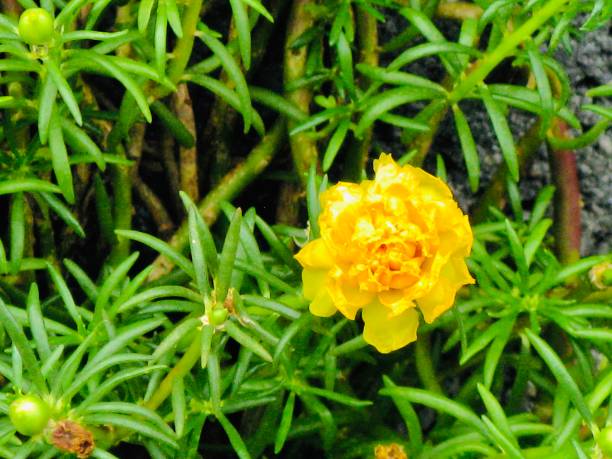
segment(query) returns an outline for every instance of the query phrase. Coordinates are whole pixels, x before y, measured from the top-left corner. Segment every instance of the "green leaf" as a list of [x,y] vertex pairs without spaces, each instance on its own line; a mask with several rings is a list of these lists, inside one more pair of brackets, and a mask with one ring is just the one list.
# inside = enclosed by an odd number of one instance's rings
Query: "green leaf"
[[593,421],[591,411],[587,405],[580,389],[569,373],[561,360],[551,346],[529,329],[527,327],[524,331],[530,341],[540,356],[544,361],[559,384],[569,395],[572,401],[582,416],[585,421],[590,425]]
[[36,345],[36,348],[41,360],[47,360],[51,353],[48,337],[40,304],[38,287],[36,283],[32,283],[29,292],[27,300],[27,311],[29,326],[33,338]]
[[[241,98],[240,94],[228,88],[228,86],[213,78],[202,75],[187,75],[184,79],[199,85],[209,90],[229,104],[234,109],[244,115],[243,111],[246,110],[244,103],[245,98]],[[248,109],[251,117],[253,126],[259,134],[263,134],[265,130],[262,119],[256,111],[249,105]]]
[[38,102],[39,106],[38,115],[38,131],[41,142],[43,145],[47,143],[51,118],[57,95],[57,88],[52,79],[48,74],[43,78],[42,87]]
[[186,409],[185,390],[183,380],[183,378],[178,378],[173,381],[171,399],[174,422],[174,426],[176,434],[179,438],[183,436],[186,418]]
[[496,135],[501,148],[502,154],[508,168],[510,175],[516,183],[519,179],[519,166],[517,154],[513,138],[504,113],[498,104],[493,98],[487,86],[482,85],[480,88],[480,94],[490,118]]
[[39,193],[42,198],[62,221],[72,229],[79,237],[84,238],[86,234],[78,221],[67,207],[57,198],[53,195],[44,191]]
[[176,347],[185,336],[189,336],[191,332],[197,328],[201,323],[200,318],[189,318],[174,326],[170,332],[157,346],[151,357],[151,363],[155,363],[167,353],[172,352],[172,353],[176,352]]
[[153,7],[155,3],[155,0],[142,0],[138,6],[138,28],[141,33],[145,32],[149,23]]
[[349,118],[342,120],[332,136],[325,151],[322,164],[323,171],[327,172],[332,165],[336,156],[340,149],[345,139],[349,129],[351,122]]
[[471,359],[475,355],[483,349],[494,339],[498,336],[505,334],[507,330],[512,328],[515,318],[514,314],[498,320],[494,324],[489,326],[486,330],[476,333],[476,337],[465,350],[460,359],[460,364],[463,365]]
[[303,111],[292,102],[287,99],[268,89],[255,86],[249,86],[250,94],[253,100],[262,104],[274,110],[292,120],[298,122],[304,122],[308,117]]
[[62,131],[67,144],[75,151],[81,153],[87,153],[93,159],[100,170],[105,171],[105,161],[102,152],[96,143],[81,129],[65,118],[61,118],[61,123]]
[[508,239],[511,255],[518,269],[521,279],[523,288],[527,285],[529,274],[529,270],[524,251],[519,238],[516,232],[509,221],[506,218],[505,223],[506,234]]
[[542,242],[546,236],[548,231],[552,224],[552,219],[547,218],[539,221],[533,228],[529,234],[524,244],[524,253],[527,266],[530,266],[539,247],[541,246]]
[[80,335],[84,336],[86,329],[81,316],[77,308],[69,288],[61,275],[51,263],[47,262],[46,265],[51,278],[60,296],[69,315],[77,326],[77,329]]
[[547,131],[554,115],[554,101],[550,84],[546,71],[539,52],[535,46],[529,46],[527,51],[531,65],[531,69],[535,78],[541,106],[543,110],[542,117],[542,133]]
[[208,359],[211,349],[212,340],[214,333],[214,327],[211,325],[203,325],[201,332],[201,359],[200,357],[201,368],[206,368],[208,363]]
[[214,54],[218,56],[223,67],[232,81],[234,82],[240,103],[240,109],[244,122],[244,133],[249,131],[252,120],[252,113],[250,96],[247,84],[244,76],[238,65],[226,47],[207,30],[200,30],[203,32],[197,36],[211,49]]
[[100,286],[94,306],[94,316],[89,325],[90,330],[97,325],[103,318],[108,308],[111,296],[118,286],[125,281],[127,275],[139,256],[139,252],[135,252],[126,259],[121,262],[118,266],[114,268],[110,275],[105,279],[103,284]]
[[174,433],[161,416],[154,411],[143,406],[132,403],[117,401],[112,402],[102,402],[89,405],[86,409],[80,411],[83,413],[91,414],[100,413],[112,413],[132,415],[137,418],[141,418],[149,422],[170,437],[174,436]]
[[246,446],[239,433],[236,429],[226,417],[221,412],[217,412],[215,416],[223,428],[227,435],[231,445],[239,459],[251,459],[251,457]]
[[0,297],[0,321],[23,360],[26,369],[30,376],[35,387],[40,394],[45,394],[48,390],[37,359],[27,338],[20,324],[14,318],[4,301]]
[[154,318],[150,318],[123,327],[117,330],[116,336],[101,348],[89,362],[88,361],[87,367],[95,365],[100,362],[103,361],[122,349],[134,340],[142,337],[147,333],[159,327],[166,319]]
[[487,437],[487,429],[483,423],[474,412],[464,405],[437,394],[421,389],[406,387],[396,386],[382,389],[378,392],[382,395],[393,396],[407,400],[410,402],[424,405],[436,411],[444,412],[468,425]]
[[127,416],[113,413],[96,413],[87,415],[88,423],[92,425],[110,425],[118,427],[122,427],[136,432],[140,435],[151,438],[154,440],[162,442],[174,448],[178,448],[178,445],[174,437],[169,435],[158,428],[131,416]]
[[359,408],[372,405],[372,402],[368,400],[361,400],[328,390],[301,384],[297,387],[299,387],[300,393],[303,392],[307,393],[331,400],[341,404],[355,408]]
[[242,0],[229,0],[230,5],[232,10],[232,14],[237,33],[240,52],[243,65],[246,71],[250,69],[251,61],[251,29],[246,7]]
[[484,403],[486,409],[491,419],[502,435],[518,450],[518,444],[511,430],[510,425],[506,416],[504,410],[494,395],[490,392],[488,388],[477,382],[477,389]]
[[10,261],[12,274],[15,274],[19,271],[24,252],[25,238],[25,218],[24,207],[26,204],[24,194],[21,192],[13,195],[11,199],[9,224],[10,240]]
[[229,226],[219,260],[219,269],[215,281],[216,301],[222,304],[226,297],[230,286],[231,278],[236,260],[236,255],[240,238],[240,233],[242,218],[242,213],[240,209],[236,209]]
[[483,367],[483,378],[484,386],[488,389],[491,387],[496,369],[500,358],[507,344],[514,326],[514,321],[510,324],[505,324],[505,328],[495,337],[491,345],[487,350]]
[[340,77],[347,91],[352,98],[355,98],[355,87],[353,69],[353,59],[350,45],[344,33],[340,33],[336,46],[338,61],[340,72]]
[[158,3],[156,13],[156,19],[154,31],[154,36],[155,64],[157,71],[161,74],[166,73],[166,57],[167,35],[167,4],[166,0],[158,0]]
[[282,262],[292,269],[294,273],[298,274],[301,273],[301,268],[299,264],[295,259],[292,252],[279,238],[275,232],[263,219],[256,215],[255,220],[255,224],[270,247],[273,253],[277,255]]
[[412,46],[402,53],[389,64],[388,70],[395,71],[419,59],[435,55],[444,55],[444,53],[453,53],[462,54],[474,57],[479,57],[483,54],[478,50],[474,48],[456,43],[446,42],[441,42],[437,43],[428,43]]
[[39,192],[60,193],[61,191],[57,186],[44,180],[28,178],[21,179],[3,179],[0,183],[0,195],[13,194],[21,192]]
[[420,76],[400,71],[392,71],[385,68],[377,67],[362,63],[358,63],[355,68],[362,74],[372,80],[394,85],[403,86],[420,87],[439,92],[441,95],[445,95],[447,92],[444,87],[432,81]]
[[283,410],[280,423],[277,432],[275,439],[274,446],[274,453],[277,454],[281,451],[287,438],[287,436],[291,428],[295,403],[295,392],[290,392]]
[[[389,394],[400,414],[405,424],[408,431],[411,448],[412,451],[417,452],[421,450],[423,442],[423,437],[420,420],[411,403],[407,400],[392,394]],[[387,376],[383,374],[383,381],[386,388],[393,388],[398,386]]]
[[269,21],[273,23],[274,22],[274,18],[272,16],[259,0],[242,0],[243,2],[244,3],[248,5],[263,16]]
[[416,101],[434,99],[440,97],[440,92],[424,88],[400,87],[399,88],[391,89],[371,98],[368,103],[364,112],[355,129],[355,136],[360,137],[364,132],[370,126],[382,115],[397,107]]
[[61,120],[56,108],[52,113],[49,128],[49,144],[53,168],[59,187],[62,191],[62,193],[67,201],[72,204],[75,200],[74,191],[72,180],[71,168],[68,160],[68,156],[61,126]]
[[183,38],[183,33],[181,19],[176,0],[165,0],[167,7],[167,19],[170,26],[175,35],[179,38]]
[[195,273],[191,262],[184,256],[173,248],[167,243],[155,237],[148,234],[132,230],[117,229],[115,232],[118,236],[125,237],[132,240],[137,241],[155,250],[166,257],[179,267],[192,278],[195,278]]
[[272,362],[272,357],[268,350],[264,347],[254,338],[245,332],[234,322],[230,320],[225,322],[225,331],[236,341],[243,346],[247,348],[267,362]]
[[148,123],[152,121],[152,117],[147,100],[147,98],[138,84],[116,64],[107,56],[100,55],[96,52],[81,50],[71,50],[71,55],[76,58],[80,58],[90,65],[94,65],[104,73],[108,74],[119,81],[133,97]]
[[550,203],[554,195],[555,190],[554,186],[549,185],[541,189],[537,196],[534,204],[531,211],[531,215],[529,221],[529,230],[532,231],[536,224],[543,218]]
[[490,435],[506,454],[512,459],[525,459],[519,448],[508,439],[495,423],[493,423],[486,415],[482,415],[482,419],[488,430]]
[[166,105],[159,101],[155,101],[151,105],[152,110],[181,146],[185,148],[192,148],[195,144],[195,138],[185,126],[166,106]]
[[453,105],[452,108],[454,116],[456,130],[459,138],[465,161],[470,185],[472,192],[478,191],[480,176],[480,162],[475,142],[469,125],[465,116],[458,105]]
[[[443,34],[439,31],[431,20],[424,14],[420,11],[410,8],[404,8],[400,10],[400,14],[407,18],[412,25],[430,42],[437,43],[443,43],[447,41]],[[449,74],[455,76],[459,73],[461,66],[455,55],[446,56],[440,54],[439,58]]]
[[46,63],[47,70],[54,84],[75,120],[78,125],[82,125],[83,123],[82,116],[76,99],[66,79],[63,77],[59,68],[53,59],[49,59]]

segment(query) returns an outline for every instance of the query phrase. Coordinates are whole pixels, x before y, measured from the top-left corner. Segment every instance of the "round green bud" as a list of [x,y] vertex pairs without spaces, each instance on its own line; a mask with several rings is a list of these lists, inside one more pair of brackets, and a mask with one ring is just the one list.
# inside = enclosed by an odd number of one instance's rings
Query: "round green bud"
[[50,43],[53,36],[54,28],[54,20],[52,15],[46,10],[42,8],[31,8],[25,10],[20,17],[18,25],[18,32],[25,43],[32,45],[44,45]]
[[25,395],[18,398],[12,402],[9,408],[9,417],[16,430],[21,434],[27,436],[35,435],[43,431],[47,425],[50,418],[50,408],[41,398],[35,395]]

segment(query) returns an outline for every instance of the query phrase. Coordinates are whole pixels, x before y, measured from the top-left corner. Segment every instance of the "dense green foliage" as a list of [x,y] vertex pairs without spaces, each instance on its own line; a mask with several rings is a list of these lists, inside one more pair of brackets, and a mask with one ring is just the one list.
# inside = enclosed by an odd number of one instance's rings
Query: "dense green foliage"
[[[569,185],[577,176],[572,151],[594,142],[610,125],[612,113],[603,101],[612,94],[611,85],[591,89],[594,103],[581,106],[601,119],[583,133],[578,116],[567,107],[574,90],[558,56],[571,50],[571,39],[609,25],[612,7],[606,0],[476,0],[467,3],[430,0],[39,0],[3,0],[0,18],[0,287],[0,457],[168,457],[373,457],[376,445],[400,444],[410,458],[603,458],[611,455],[612,396],[610,255],[580,257],[579,196]],[[301,291],[301,270],[292,253],[318,233],[319,197],[329,178],[360,181],[369,171],[373,135],[387,124],[399,134],[404,151],[394,153],[400,162],[421,166],[445,116],[453,117],[471,189],[480,199],[470,213],[475,239],[469,266],[478,284],[463,290],[454,308],[432,324],[421,326],[417,343],[383,357],[363,342],[360,322],[338,317],[322,319],[310,315]],[[481,160],[470,126],[469,109],[486,113],[504,158],[490,183],[481,183]],[[520,180],[534,152],[545,142],[559,173],[528,207],[520,200]],[[534,123],[519,137],[509,121],[510,110],[528,113]],[[384,37],[379,31],[392,20],[402,25],[398,34]],[[489,78],[494,70],[517,68],[513,78]],[[436,175],[446,180],[445,162],[438,155]]]

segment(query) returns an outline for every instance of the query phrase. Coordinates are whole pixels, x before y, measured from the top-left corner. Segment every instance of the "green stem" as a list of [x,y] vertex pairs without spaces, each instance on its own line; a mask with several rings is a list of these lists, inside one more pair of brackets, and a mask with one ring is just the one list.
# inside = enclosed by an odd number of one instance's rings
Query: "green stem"
[[174,381],[184,377],[195,365],[200,360],[201,352],[201,333],[197,333],[195,338],[187,350],[178,362],[166,376],[152,395],[150,399],[145,402],[144,406],[152,410],[156,410],[167,398],[171,394]]
[[492,70],[503,60],[513,54],[514,50],[523,42],[530,38],[533,33],[544,24],[563,7],[568,0],[551,0],[542,7],[542,8],[535,12],[531,18],[509,35],[502,40],[499,46],[479,60],[475,65],[473,71],[468,74],[454,89],[451,93],[448,98],[451,105],[456,103],[468,95],[477,85],[481,83]]
[[183,36],[178,40],[172,53],[173,57],[168,70],[168,76],[173,83],[178,83],[182,77],[184,71],[189,61],[192,52],[196,29],[200,16],[200,12],[202,8],[203,0],[191,0],[184,11],[182,24]]
[[[359,62],[374,66],[378,66],[379,60],[378,39],[377,22],[376,18],[360,7],[356,5],[356,19],[360,51]],[[345,165],[345,176],[347,180],[360,181],[367,162],[369,152],[371,145],[373,133],[373,129],[371,126],[363,135],[361,140],[353,139],[349,145]],[[359,83],[362,88],[367,88],[368,82],[364,79],[360,79]]]
[[[132,219],[132,190],[130,166],[117,164],[109,166],[111,173],[111,179],[113,186],[113,213],[114,229],[131,229]],[[114,265],[119,263],[129,256],[130,252],[130,240],[127,238],[118,238],[109,257],[109,264]],[[122,159],[126,159],[126,155],[124,149],[119,145],[116,150],[116,155]]]
[[[235,197],[265,169],[281,146],[286,135],[286,124],[284,119],[279,119],[257,146],[253,149],[245,161],[228,173],[219,183],[198,205],[199,211],[207,224],[212,224],[218,216],[220,211],[220,204],[224,201],[230,201]],[[154,280],[170,272],[173,267],[173,263],[165,257],[160,255],[155,261],[149,280]],[[185,220],[169,242],[170,246],[177,250],[182,251],[188,244],[188,227]]]
[[[285,46],[284,69],[284,80],[285,86],[305,75],[308,51],[307,46],[297,49],[291,49],[293,41],[314,25],[314,20],[307,7],[311,4],[311,0],[294,0],[290,14],[287,30],[287,36]],[[307,184],[307,177],[311,164],[318,164],[318,154],[316,142],[305,133],[299,133],[289,138],[295,169],[300,181],[305,188]],[[305,113],[308,114],[312,95],[311,89],[301,88],[286,94],[287,99],[294,104]],[[293,121],[288,121],[288,128],[289,132],[297,124]]]
[[425,389],[438,394],[444,394],[444,393],[436,377],[431,356],[431,347],[430,334],[427,332],[420,335],[415,344],[415,362],[418,375]]

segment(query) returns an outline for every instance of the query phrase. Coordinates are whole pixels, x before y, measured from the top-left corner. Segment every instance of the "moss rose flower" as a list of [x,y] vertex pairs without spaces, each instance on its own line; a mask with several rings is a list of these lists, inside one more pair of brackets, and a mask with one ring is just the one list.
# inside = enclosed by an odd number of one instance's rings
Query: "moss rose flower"
[[457,290],[462,286],[474,282],[467,269],[465,259],[470,253],[473,238],[468,220],[453,199],[451,191],[444,182],[418,168],[397,165],[390,155],[383,154],[374,164],[375,178],[358,184],[341,182],[331,187],[321,195],[322,210],[319,219],[321,237],[310,242],[295,256],[304,269],[302,274],[304,296],[311,301],[310,310],[314,315],[328,317],[339,311],[347,318],[354,319],[360,308],[365,325],[363,339],[385,354],[415,341],[419,319],[418,306],[426,322],[430,323],[453,305]]

